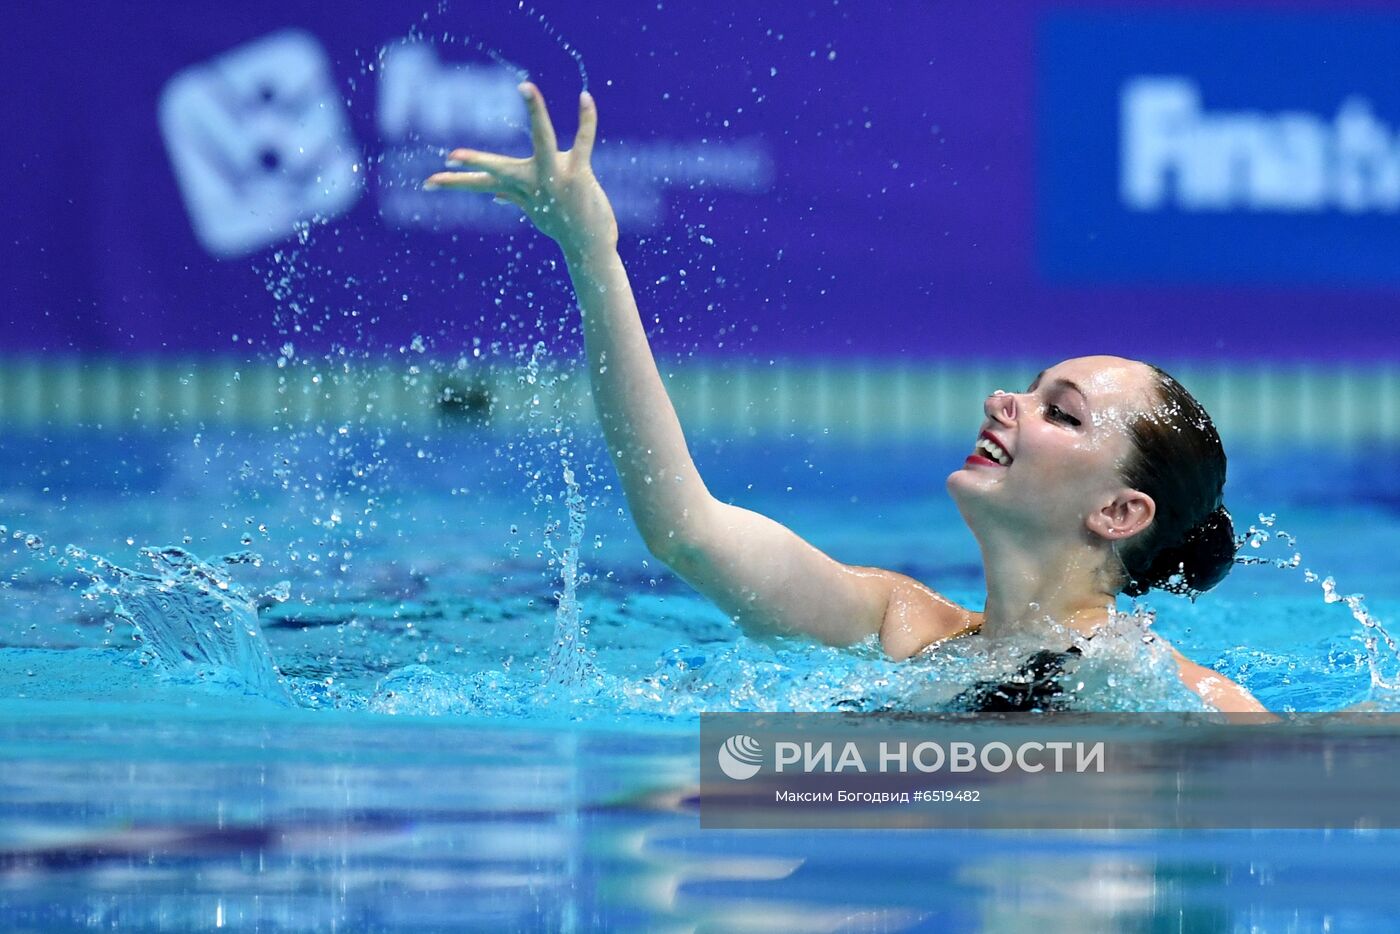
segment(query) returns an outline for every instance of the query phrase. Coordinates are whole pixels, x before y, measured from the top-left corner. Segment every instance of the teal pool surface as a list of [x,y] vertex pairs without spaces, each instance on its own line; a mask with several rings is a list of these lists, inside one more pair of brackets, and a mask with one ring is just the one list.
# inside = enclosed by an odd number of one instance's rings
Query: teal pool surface
[[[8,435],[0,443],[0,522],[6,524],[0,626],[0,926],[6,929],[257,930],[996,930],[1371,931],[1387,928],[1400,905],[1391,885],[1400,862],[1394,832],[1250,831],[1190,832],[702,831],[694,811],[700,711],[935,709],[971,679],[996,674],[1012,656],[965,646],[907,664],[889,663],[871,646],[832,650],[796,640],[753,641],[647,556],[626,518],[594,439],[565,432],[392,434],[312,428],[293,435],[176,432]],[[1112,649],[1086,660],[1078,705],[1087,709],[1194,709],[1195,702],[1141,638],[1145,624],[1193,658],[1240,681],[1274,710],[1334,710],[1365,700],[1395,711],[1399,664],[1383,630],[1400,616],[1400,451],[1358,448],[1233,450],[1227,497],[1252,560],[1199,602],[1153,597],[1125,620]],[[942,488],[963,447],[945,443],[764,440],[723,443],[700,436],[692,447],[715,493],[774,516],[841,560],[897,568],[958,599],[979,600],[979,555]]]

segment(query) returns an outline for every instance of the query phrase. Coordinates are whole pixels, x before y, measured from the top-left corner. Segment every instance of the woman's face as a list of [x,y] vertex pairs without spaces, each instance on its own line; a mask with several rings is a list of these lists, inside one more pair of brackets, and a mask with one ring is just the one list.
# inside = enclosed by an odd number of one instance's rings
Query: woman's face
[[965,464],[948,477],[947,487],[973,532],[993,527],[1008,527],[1019,532],[1057,536],[1081,533],[1090,514],[1101,511],[1126,489],[1121,473],[1133,446],[1126,427],[1154,406],[1152,370],[1140,362],[1108,356],[1074,358],[1044,370],[1025,392],[995,393],[985,401],[982,432]]

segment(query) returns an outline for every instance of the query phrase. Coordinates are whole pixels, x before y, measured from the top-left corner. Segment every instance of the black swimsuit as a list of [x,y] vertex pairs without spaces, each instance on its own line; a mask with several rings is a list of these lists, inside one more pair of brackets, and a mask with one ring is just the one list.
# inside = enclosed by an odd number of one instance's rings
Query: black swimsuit
[[1004,682],[986,681],[978,682],[957,696],[952,703],[952,709],[977,712],[1027,712],[1039,710],[1063,710],[1069,707],[1072,695],[1063,688],[1058,679],[1069,659],[1082,655],[1082,651],[1075,645],[1065,651],[1041,650],[1024,662],[1010,680]]

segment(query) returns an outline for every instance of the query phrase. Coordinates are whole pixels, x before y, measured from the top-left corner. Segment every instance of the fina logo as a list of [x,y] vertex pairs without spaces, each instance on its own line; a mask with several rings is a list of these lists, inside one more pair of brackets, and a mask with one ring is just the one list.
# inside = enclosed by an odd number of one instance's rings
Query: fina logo
[[[530,151],[528,113],[516,87],[525,75],[499,63],[448,62],[440,59],[435,46],[407,40],[384,49],[379,69],[378,129],[384,149],[378,172],[380,216],[397,227],[453,228],[505,232],[518,228],[519,210],[481,197],[445,197],[423,190],[419,180],[440,168],[445,151],[460,145],[522,153]],[[614,212],[624,225],[653,227],[666,220],[667,191],[723,190],[756,193],[766,190],[775,172],[767,146],[757,139],[727,141],[706,137],[691,141],[662,138],[621,141],[595,150],[592,168],[605,183]]]
[[407,42],[385,48],[380,67],[378,126],[385,139],[404,140],[421,137],[450,146],[466,139],[498,148],[528,138],[528,114],[517,87],[522,76],[501,65],[446,64],[439,61],[432,46]]
[[1172,207],[1185,212],[1241,211],[1311,213],[1338,210],[1348,213],[1400,211],[1400,134],[1375,116],[1368,101],[1355,95],[1344,100],[1333,118],[1300,111],[1205,111],[1199,87],[1192,79],[1180,76],[1147,76],[1130,79],[1121,89],[1120,198],[1128,208],[1146,213]]
[[719,766],[726,776],[735,780],[748,780],[758,773],[762,766],[762,749],[760,744],[750,736],[740,734],[731,737],[722,745],[717,754]]
[[529,152],[528,112],[516,87],[524,75],[498,63],[451,63],[440,60],[434,46],[406,40],[383,49],[379,69],[377,124],[383,148],[378,175],[379,208],[382,219],[397,227],[452,228],[502,232],[516,229],[520,213],[514,206],[479,197],[445,197],[422,190],[421,179],[442,167],[444,152],[461,144],[496,151]]
[[[361,196],[364,176],[358,146],[326,52],[310,34],[286,29],[238,47],[175,75],[162,90],[159,108],[161,130],[195,235],[212,256],[241,257],[290,236],[300,223],[334,218],[350,210]],[[404,40],[383,48],[378,66],[377,126],[381,148],[374,160],[380,218],[392,226],[506,232],[518,228],[519,210],[482,197],[444,197],[424,191],[420,180],[442,167],[443,153],[459,144],[526,153],[529,147],[528,114],[516,87],[523,75],[500,63],[445,62],[431,44]],[[723,141],[703,136],[700,140],[647,139],[599,148],[594,157],[594,170],[607,181],[614,210],[624,223],[651,227],[664,222],[667,190],[763,192],[775,174],[768,148],[758,139]]]

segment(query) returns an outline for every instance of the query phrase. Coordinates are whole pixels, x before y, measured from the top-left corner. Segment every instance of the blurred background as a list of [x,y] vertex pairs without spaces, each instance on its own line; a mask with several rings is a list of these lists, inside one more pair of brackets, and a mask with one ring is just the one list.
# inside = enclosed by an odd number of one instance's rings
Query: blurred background
[[1400,226],[1400,9],[1385,3],[952,3],[704,5],[533,3],[357,4],[339,8],[288,0],[229,4],[34,6],[10,11],[3,41],[6,227],[0,417],[18,423],[231,422],[344,415],[436,424],[444,413],[478,421],[509,416],[500,372],[538,339],[566,360],[576,336],[570,298],[555,249],[486,197],[422,192],[419,183],[453,146],[527,153],[524,111],[512,88],[526,74],[543,87],[562,137],[573,133],[575,95],[586,85],[600,102],[597,171],[619,210],[625,259],[687,422],[883,432],[965,430],[964,413],[995,385],[1024,383],[1056,359],[1091,352],[1125,353],[1177,369],[1234,439],[1394,440],[1400,430],[1397,375]]

